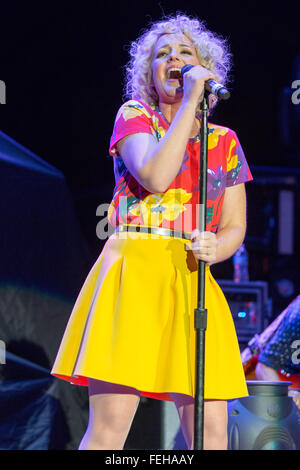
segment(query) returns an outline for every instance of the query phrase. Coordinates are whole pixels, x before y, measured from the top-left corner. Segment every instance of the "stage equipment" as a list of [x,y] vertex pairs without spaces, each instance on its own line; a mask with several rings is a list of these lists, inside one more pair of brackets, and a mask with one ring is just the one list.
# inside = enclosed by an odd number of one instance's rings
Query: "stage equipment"
[[[195,401],[194,424],[194,450],[203,450],[204,398],[204,372],[205,350],[205,335],[207,324],[207,311],[205,308],[205,262],[198,259],[198,294],[197,307],[194,311],[194,326],[196,333],[196,348],[195,361],[196,365],[195,376]],[[206,221],[207,183],[207,168],[208,146],[208,126],[209,94],[213,93],[221,99],[226,100],[230,97],[230,93],[222,85],[217,83],[212,80],[208,80],[205,84],[205,88],[201,108],[202,113],[200,133],[200,163],[199,186],[199,232],[206,231]],[[182,76],[194,66],[190,64],[186,64],[181,70]]]
[[230,280],[217,280],[225,296],[230,308],[233,318],[240,346],[247,345],[249,340],[256,334],[262,333],[267,324],[270,311],[270,302],[268,298],[268,283],[260,281],[253,281],[236,283]]
[[[198,259],[198,284],[197,307],[194,311],[194,324],[196,340],[195,349],[195,395],[194,418],[194,450],[203,450],[204,413],[204,372],[205,350],[205,334],[207,326],[207,311],[205,308],[205,262]],[[209,104],[208,97],[209,93],[205,89],[201,106],[202,114],[200,133],[200,163],[199,186],[199,232],[206,231],[206,223],[207,183],[207,165],[208,143],[208,114]],[[182,76],[192,68],[192,65],[188,64],[181,71]]]
[[288,388],[291,382],[283,382],[247,381],[249,396],[229,402],[228,407],[228,450],[300,450],[300,420],[299,411],[293,400],[288,394]]
[[86,387],[73,387],[68,383],[50,376],[50,371],[58,350],[59,344],[79,290],[94,261],[80,227],[70,192],[64,176],[60,171],[8,136],[0,131],[0,208],[1,218],[0,247],[0,341],[5,344],[6,362],[0,365],[0,416],[0,448],[14,450],[37,450],[41,449],[72,450],[78,447],[88,423],[88,393]]
[[[207,311],[205,307],[205,262],[198,259],[198,292],[197,307],[194,311],[194,326],[196,333],[195,382],[195,395],[194,418],[194,450],[203,450],[204,416],[204,386],[205,342],[205,334],[207,326]],[[206,231],[206,211],[207,197],[207,163],[208,141],[208,123],[207,119],[208,111],[208,94],[205,90],[202,106],[202,114],[200,134],[200,164],[199,187],[199,232]]]
[[[205,89],[208,93],[213,94],[219,98],[219,99],[226,100],[230,98],[230,92],[221,84],[211,79],[209,79],[205,81],[204,85]],[[181,72],[182,77],[183,75],[194,67],[194,65],[188,64],[187,64],[182,67]]]

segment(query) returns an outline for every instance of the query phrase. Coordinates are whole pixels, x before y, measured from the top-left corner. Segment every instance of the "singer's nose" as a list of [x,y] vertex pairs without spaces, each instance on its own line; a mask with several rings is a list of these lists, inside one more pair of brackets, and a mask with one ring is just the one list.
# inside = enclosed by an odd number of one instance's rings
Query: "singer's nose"
[[174,48],[172,48],[169,55],[168,60],[170,63],[172,60],[176,60],[179,61],[179,56],[177,50]]

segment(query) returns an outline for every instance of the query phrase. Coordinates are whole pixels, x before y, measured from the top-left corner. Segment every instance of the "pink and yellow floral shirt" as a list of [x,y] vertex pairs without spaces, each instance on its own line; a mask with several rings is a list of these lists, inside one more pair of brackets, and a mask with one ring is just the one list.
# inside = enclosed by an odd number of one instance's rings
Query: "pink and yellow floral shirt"
[[[130,100],[123,104],[117,114],[110,143],[109,154],[114,157],[114,170],[116,183],[108,213],[108,219],[111,225],[116,226],[123,224],[163,227],[191,233],[193,229],[198,227],[199,213],[199,180],[200,140],[199,136],[189,140],[179,172],[166,191],[162,193],[152,193],[146,190],[132,175],[126,167],[116,148],[117,142],[126,136],[137,133],[148,133],[153,135],[158,141],[162,138],[170,126],[158,109],[150,106],[139,100]],[[206,227],[207,231],[217,232],[226,186],[227,187],[253,180],[243,151],[235,132],[225,127],[209,123],[208,127],[207,198],[207,210]],[[172,165],[172,155],[170,155],[170,165]]]

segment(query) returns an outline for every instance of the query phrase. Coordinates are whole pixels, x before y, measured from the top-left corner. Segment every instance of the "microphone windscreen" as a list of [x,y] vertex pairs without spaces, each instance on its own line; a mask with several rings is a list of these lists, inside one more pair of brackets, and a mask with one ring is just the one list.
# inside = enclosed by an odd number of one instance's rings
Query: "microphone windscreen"
[[181,74],[182,76],[192,68],[194,67],[194,66],[190,64],[187,64],[183,66],[181,70]]

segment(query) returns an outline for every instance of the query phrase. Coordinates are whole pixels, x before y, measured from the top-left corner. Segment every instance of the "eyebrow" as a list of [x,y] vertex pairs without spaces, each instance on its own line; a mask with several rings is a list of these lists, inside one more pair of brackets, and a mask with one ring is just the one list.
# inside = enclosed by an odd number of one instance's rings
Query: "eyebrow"
[[[180,47],[187,47],[191,49],[193,48],[193,46],[188,44],[179,44]],[[170,47],[170,45],[168,44],[166,44],[162,46],[157,50],[161,50],[159,49]]]

